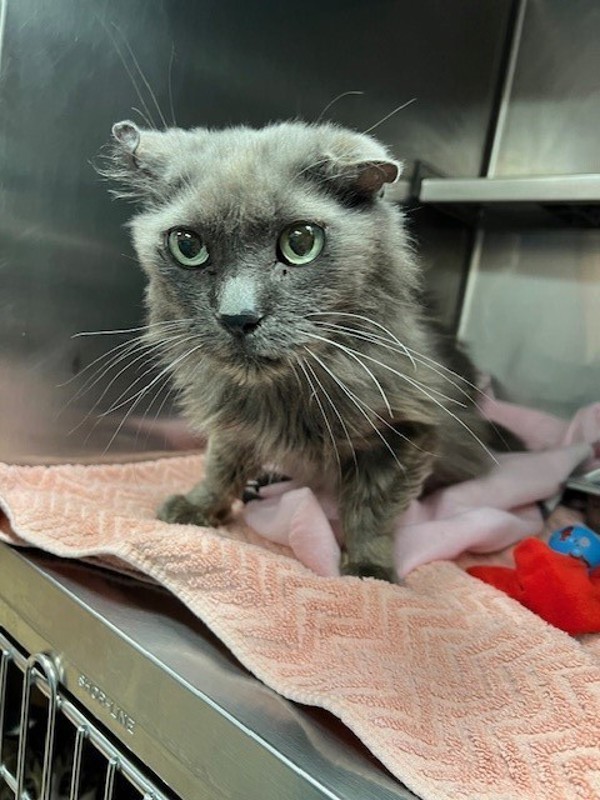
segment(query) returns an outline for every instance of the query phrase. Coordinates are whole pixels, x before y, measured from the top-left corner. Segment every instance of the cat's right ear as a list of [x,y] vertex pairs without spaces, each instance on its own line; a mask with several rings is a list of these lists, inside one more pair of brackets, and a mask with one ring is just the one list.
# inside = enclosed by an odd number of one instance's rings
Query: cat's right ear
[[112,134],[113,138],[130,156],[133,161],[135,158],[135,154],[140,142],[141,136],[140,130],[136,124],[128,120],[115,123],[112,127]]
[[168,133],[140,129],[133,121],[125,120],[112,125],[112,140],[109,146],[104,166],[98,170],[101,175],[118,184],[119,188],[112,191],[115,196],[141,202],[152,202],[161,197],[164,190],[163,180],[166,144],[164,140]]

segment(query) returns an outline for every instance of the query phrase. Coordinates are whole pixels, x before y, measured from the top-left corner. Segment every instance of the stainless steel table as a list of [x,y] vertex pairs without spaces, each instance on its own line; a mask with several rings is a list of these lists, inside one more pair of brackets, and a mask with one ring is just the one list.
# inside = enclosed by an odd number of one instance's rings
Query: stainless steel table
[[[229,800],[312,800],[316,798],[394,800],[416,797],[399,785],[340,722],[325,712],[292,704],[252,677],[217,639],[181,603],[163,589],[84,564],[59,560],[31,551],[24,553],[0,544],[0,616],[5,716],[18,698],[9,696],[6,681],[9,661],[25,675],[24,686],[35,685],[58,706],[58,710],[73,726],[75,743],[88,737],[107,760],[102,797],[120,796],[114,788],[115,773],[123,773],[140,797]],[[2,769],[6,781],[16,790],[16,782],[5,765]],[[26,709],[20,721],[25,725]]]

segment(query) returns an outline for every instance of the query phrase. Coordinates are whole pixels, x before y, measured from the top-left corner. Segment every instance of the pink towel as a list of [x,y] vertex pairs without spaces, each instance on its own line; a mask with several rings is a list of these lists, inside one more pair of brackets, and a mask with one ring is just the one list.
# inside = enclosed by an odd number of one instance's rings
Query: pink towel
[[600,637],[590,637],[580,642],[551,627],[512,600],[446,562],[431,564],[412,571],[403,587],[372,580],[320,577],[298,562],[284,546],[268,542],[238,522],[218,531],[165,524],[154,519],[154,509],[164,495],[191,487],[202,473],[202,455],[123,465],[28,467],[0,466],[0,504],[9,519],[2,535],[9,543],[36,546],[60,556],[110,558],[149,575],[170,589],[226,643],[241,662],[264,682],[291,700],[323,707],[339,717],[395,775],[425,800],[600,800]]

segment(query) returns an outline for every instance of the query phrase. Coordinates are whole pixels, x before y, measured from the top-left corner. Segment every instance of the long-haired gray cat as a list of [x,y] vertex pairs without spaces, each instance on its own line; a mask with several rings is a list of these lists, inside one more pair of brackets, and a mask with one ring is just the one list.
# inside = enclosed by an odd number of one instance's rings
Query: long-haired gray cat
[[490,465],[488,428],[474,413],[471,386],[443,363],[443,344],[425,319],[419,299],[419,270],[407,242],[401,211],[382,197],[384,185],[396,181],[400,166],[374,138],[329,124],[278,123],[258,130],[241,127],[222,130],[141,130],[128,120],[115,125],[107,175],[122,184],[120,195],[137,200],[142,208],[131,222],[134,245],[147,278],[148,341],[158,347],[180,393],[182,407],[192,425],[209,433],[205,478],[187,494],[168,497],[157,513],[166,522],[214,525],[223,522],[248,481],[268,463],[312,486],[333,490],[338,498],[344,539],[342,573],[393,580],[393,522],[426,485],[451,483],[478,475]]

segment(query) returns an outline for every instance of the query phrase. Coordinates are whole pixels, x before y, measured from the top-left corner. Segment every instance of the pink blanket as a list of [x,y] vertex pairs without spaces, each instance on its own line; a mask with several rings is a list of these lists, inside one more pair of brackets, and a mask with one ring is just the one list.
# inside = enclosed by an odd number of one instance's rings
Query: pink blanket
[[[533,452],[499,455],[498,462],[488,475],[434,493],[422,500],[415,501],[397,523],[395,552],[397,573],[402,577],[418,566],[437,560],[455,559],[465,551],[481,553],[499,551],[526,537],[541,534],[544,520],[537,502],[550,499],[559,493],[561,486],[574,469],[585,462],[590,469],[600,454],[600,403],[581,409],[570,422],[533,410],[487,398],[481,410],[490,420],[504,425],[519,435]],[[268,487],[261,492],[264,499],[250,502],[244,512],[245,521],[266,538],[289,546],[299,560],[318,574],[325,576],[337,576],[340,553],[337,509],[331,498],[317,497],[307,488],[290,482]]]
[[[515,602],[447,562],[432,563],[410,572],[403,587],[368,579],[322,577],[300,563],[286,546],[265,540],[243,524],[239,510],[236,522],[218,531],[165,524],[154,519],[155,507],[166,494],[192,487],[202,473],[202,455],[120,465],[28,467],[0,465],[0,506],[6,514],[0,537],[14,545],[33,545],[65,558],[93,557],[139,570],[167,587],[213,630],[247,668],[268,685],[292,700],[322,707],[337,715],[398,778],[425,800],[600,800],[600,635],[578,641],[553,628]],[[503,491],[504,479],[498,474],[469,489],[469,504],[439,499],[414,524],[435,526],[447,519],[450,532],[475,515],[477,499]],[[552,470],[535,484],[540,492],[555,491],[561,469],[590,453],[588,445],[573,450],[568,442],[552,456]],[[304,547],[331,531],[325,512],[300,534]],[[506,494],[504,511],[527,525],[528,515],[522,516]],[[583,426],[597,424],[599,407],[594,407]],[[505,543],[500,525],[493,527],[497,546]],[[530,490],[524,491],[520,506],[531,502]],[[529,471],[523,466],[519,477],[525,480]],[[559,425],[561,437],[572,435]],[[589,433],[575,438],[593,440]],[[288,534],[293,544],[294,524]]]

